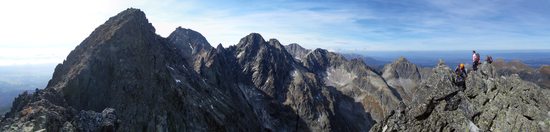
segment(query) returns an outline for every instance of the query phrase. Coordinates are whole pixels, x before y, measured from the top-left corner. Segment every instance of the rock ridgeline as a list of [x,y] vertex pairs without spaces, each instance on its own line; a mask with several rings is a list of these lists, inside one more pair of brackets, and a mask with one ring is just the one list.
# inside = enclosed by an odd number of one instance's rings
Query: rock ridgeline
[[343,55],[322,49],[306,49],[297,44],[283,45],[276,39],[265,40],[259,33],[252,33],[242,38],[237,44],[225,48],[220,44],[215,48],[210,45],[204,36],[195,31],[179,27],[166,38],[157,35],[142,10],[130,8],[112,17],[94,31],[68,55],[66,60],[57,66],[53,75],[46,88],[31,93],[25,92],[16,98],[11,109],[0,122],[0,131],[332,131],[441,130],[463,129],[476,130],[504,130],[516,128],[535,130],[548,130],[548,90],[540,89],[537,85],[523,81],[514,76],[498,77],[491,65],[483,64],[480,71],[470,73],[466,89],[452,85],[452,71],[442,63],[429,73],[403,58],[385,66],[381,73],[366,65],[362,58],[348,59]]
[[396,110],[383,120],[375,125],[371,131],[464,131],[549,131],[550,123],[550,92],[533,83],[521,80],[517,74],[509,76],[497,76],[495,67],[489,64],[482,64],[480,70],[469,73],[466,82],[465,88],[455,86],[452,81],[454,77],[451,69],[441,62],[437,67],[433,69],[433,74],[420,84],[416,92],[417,95],[413,100],[405,109]]
[[544,65],[537,69],[535,69],[517,60],[513,60],[509,62],[506,62],[502,59],[498,59],[493,62],[493,64],[496,69],[497,75],[505,76],[509,76],[513,74],[517,74],[518,76],[524,80],[536,83],[537,84],[543,88],[550,89],[550,66],[548,65]]
[[[225,48],[219,45],[214,49],[199,32],[178,27],[167,39],[156,35],[154,27],[150,24],[142,11],[130,8],[112,17],[99,27],[69,54],[64,62],[56,67],[52,78],[45,89],[19,95],[14,102],[10,111],[0,123],[0,131],[235,131],[368,131],[375,122],[387,116],[400,100],[393,95],[381,77],[359,60],[347,60],[338,54],[319,49],[312,51],[295,44],[296,50],[288,50],[276,39],[265,40],[259,33],[252,33],[241,39],[238,44]],[[350,80],[332,80],[340,77],[346,77]]]
[[[32,94],[21,94],[15,101],[11,110],[2,121],[0,131],[109,131],[113,130],[134,131],[205,131],[236,130],[251,131],[261,129],[261,125],[249,106],[239,94],[229,94],[214,85],[207,84],[194,69],[194,61],[187,61],[189,56],[183,56],[180,52],[188,50],[181,47],[190,47],[190,43],[204,43],[204,41],[185,40],[187,46],[177,47],[170,41],[155,34],[155,30],[146,18],[144,13],[137,9],[127,9],[110,19],[98,28],[68,55],[67,59],[56,67],[52,78],[44,90],[40,90]],[[177,29],[176,34],[183,29]]]
[[388,64],[383,68],[382,73],[382,77],[387,81],[388,85],[395,89],[399,94],[405,104],[409,104],[415,96],[414,94],[420,82],[422,81],[420,72],[418,67],[410,62],[404,57],[400,57],[400,58],[392,63]]

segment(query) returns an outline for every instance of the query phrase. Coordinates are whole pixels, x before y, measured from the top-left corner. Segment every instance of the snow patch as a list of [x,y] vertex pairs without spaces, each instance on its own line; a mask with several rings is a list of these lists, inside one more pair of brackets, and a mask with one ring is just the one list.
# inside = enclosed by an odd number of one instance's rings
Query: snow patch
[[469,131],[474,132],[478,132],[480,130],[479,127],[476,126],[473,122],[469,121],[468,120],[469,127]]
[[167,66],[169,69],[174,70],[175,70],[175,69],[169,66]]
[[176,84],[177,83],[181,83],[181,80],[177,79],[175,79]]
[[325,74],[326,76],[324,79],[328,86],[342,86],[351,83],[356,77],[357,79],[357,75],[346,70],[342,68],[334,68],[330,67],[332,68],[328,68]]
[[298,71],[296,70],[295,70],[291,73],[292,77],[296,78],[295,77],[298,75]]
[[189,46],[192,51],[194,51],[194,49],[191,44],[192,43],[188,43]]
[[237,55],[237,58],[241,58],[244,54],[246,52],[243,51],[241,52]]
[[[362,102],[360,101],[364,100],[364,97],[365,99],[367,95],[364,94],[356,97],[354,97],[355,102]],[[362,90],[361,89],[361,91],[362,91]]]

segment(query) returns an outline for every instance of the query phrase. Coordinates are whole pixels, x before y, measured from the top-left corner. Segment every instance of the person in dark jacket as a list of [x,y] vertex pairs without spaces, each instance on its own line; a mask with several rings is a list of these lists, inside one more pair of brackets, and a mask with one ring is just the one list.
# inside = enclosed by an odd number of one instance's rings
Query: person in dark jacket
[[455,70],[456,78],[454,84],[460,87],[466,88],[465,87],[465,82],[467,75],[467,74],[464,64],[460,63],[462,64],[459,64]]

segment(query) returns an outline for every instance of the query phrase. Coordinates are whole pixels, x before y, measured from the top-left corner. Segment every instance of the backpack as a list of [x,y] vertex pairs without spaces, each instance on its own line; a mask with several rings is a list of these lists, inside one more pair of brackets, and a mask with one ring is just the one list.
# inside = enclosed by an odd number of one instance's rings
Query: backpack
[[475,61],[479,61],[480,60],[480,56],[479,53],[475,53]]
[[487,57],[486,61],[490,63],[492,63],[493,62],[492,57],[493,56],[487,56]]
[[463,70],[458,67],[457,68],[455,71],[457,77],[456,80],[458,82],[464,81],[465,77],[465,70]]

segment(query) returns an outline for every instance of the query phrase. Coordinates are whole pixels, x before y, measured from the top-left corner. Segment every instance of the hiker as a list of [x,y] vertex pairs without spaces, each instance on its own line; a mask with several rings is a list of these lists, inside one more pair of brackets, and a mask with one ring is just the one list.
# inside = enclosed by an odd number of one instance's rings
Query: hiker
[[485,60],[486,60],[487,63],[492,64],[493,61],[492,56],[487,56]]
[[455,70],[456,77],[455,81],[455,85],[465,88],[465,80],[467,76],[467,73],[465,67],[463,63],[459,64]]
[[479,65],[480,57],[479,53],[476,53],[475,49],[474,51],[473,49],[473,53],[472,57],[473,55],[472,61],[473,59],[473,70],[476,71],[477,71],[477,66]]

